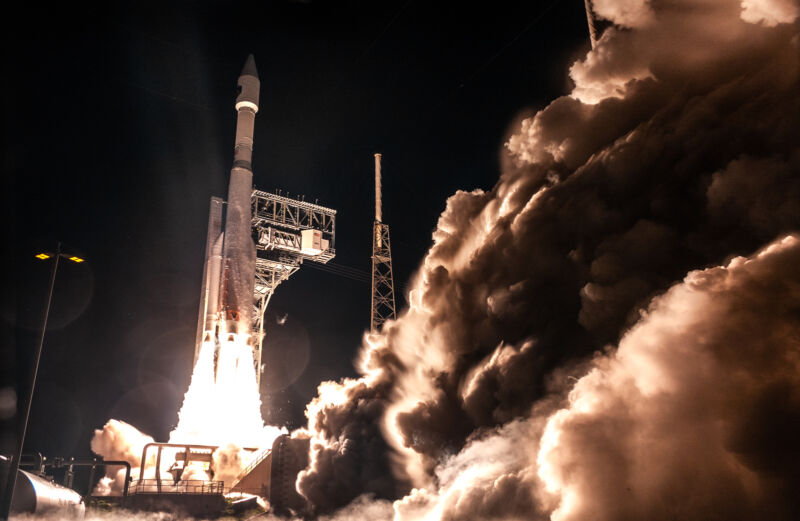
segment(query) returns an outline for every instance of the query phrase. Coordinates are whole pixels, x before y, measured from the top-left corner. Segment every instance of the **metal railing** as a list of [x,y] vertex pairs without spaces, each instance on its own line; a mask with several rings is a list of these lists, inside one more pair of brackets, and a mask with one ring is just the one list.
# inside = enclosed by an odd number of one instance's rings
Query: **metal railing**
[[143,479],[135,482],[133,488],[133,494],[151,493],[174,494],[192,494],[203,495],[222,494],[224,491],[224,481],[186,480],[180,481],[176,484],[164,480],[148,479]]
[[225,496],[229,499],[241,499],[246,498],[252,496],[259,496],[263,498],[267,498],[269,493],[268,487],[265,485],[258,487],[251,487],[233,490],[226,490]]
[[261,451],[261,452],[255,455],[245,469],[241,471],[234,481],[234,486],[253,470],[254,468],[267,458],[272,451],[271,447]]

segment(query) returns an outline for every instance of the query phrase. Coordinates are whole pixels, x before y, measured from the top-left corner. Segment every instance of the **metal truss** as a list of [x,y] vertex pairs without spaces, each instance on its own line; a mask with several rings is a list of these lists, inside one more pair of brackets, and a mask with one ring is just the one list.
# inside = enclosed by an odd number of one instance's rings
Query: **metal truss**
[[[308,261],[325,264],[335,257],[335,220],[336,210],[270,193],[254,190],[251,198],[252,212],[252,231],[257,253],[256,260],[254,295],[253,336],[255,340],[253,348],[258,380],[260,384],[262,350],[264,334],[264,314],[277,286],[299,270],[304,261]],[[302,232],[314,229],[320,233],[318,249],[303,248]]]
[[252,204],[253,224],[266,228],[271,225],[278,229],[291,230],[295,231],[311,229],[319,230],[324,238],[330,242],[332,248],[335,241],[335,220],[336,210],[331,209],[304,201],[295,200],[287,197],[256,190],[253,191]]
[[396,319],[391,249],[390,242],[389,226],[376,220],[373,227],[372,283],[372,303],[370,329],[373,332],[378,332],[386,320]]

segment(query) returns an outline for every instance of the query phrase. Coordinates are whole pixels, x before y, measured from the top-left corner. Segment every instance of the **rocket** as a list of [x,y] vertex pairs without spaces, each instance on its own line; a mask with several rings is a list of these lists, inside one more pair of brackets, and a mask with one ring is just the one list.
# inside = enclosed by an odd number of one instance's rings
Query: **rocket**
[[253,189],[252,157],[254,122],[258,109],[260,82],[254,59],[251,54],[247,59],[237,82],[238,94],[235,103],[237,118],[233,165],[231,169],[227,201],[212,196],[209,217],[195,356],[196,363],[202,343],[213,341],[218,346],[226,342],[238,342],[253,345],[252,324],[254,309],[254,292],[256,257],[256,249],[252,237],[252,219],[251,200]]

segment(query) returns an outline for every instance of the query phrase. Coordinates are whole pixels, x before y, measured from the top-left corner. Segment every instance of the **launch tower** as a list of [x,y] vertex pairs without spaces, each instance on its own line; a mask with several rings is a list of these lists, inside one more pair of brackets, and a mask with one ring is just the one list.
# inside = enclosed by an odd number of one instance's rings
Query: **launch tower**
[[372,275],[372,298],[370,330],[377,333],[387,320],[396,318],[391,248],[390,241],[389,226],[382,222],[381,163],[381,154],[375,153],[375,218],[373,226]]
[[335,220],[336,210],[275,194],[254,190],[252,196],[252,227],[257,251],[255,271],[253,333],[257,341],[254,351],[254,361],[260,369],[261,351],[264,334],[264,314],[276,287],[299,269],[304,260],[325,264],[335,257]]

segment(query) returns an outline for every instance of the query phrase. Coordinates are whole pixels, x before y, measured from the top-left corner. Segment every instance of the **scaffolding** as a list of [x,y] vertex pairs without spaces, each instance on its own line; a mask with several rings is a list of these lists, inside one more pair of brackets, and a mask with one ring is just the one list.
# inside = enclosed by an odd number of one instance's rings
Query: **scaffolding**
[[379,332],[383,324],[388,320],[396,318],[394,288],[389,226],[382,221],[381,158],[381,154],[375,154],[375,219],[373,225],[372,272],[372,288],[370,332]]
[[276,194],[255,190],[252,194],[252,229],[256,250],[256,259],[254,292],[253,337],[255,341],[253,346],[257,377],[260,385],[262,349],[264,334],[264,317],[267,306],[278,285],[293,275],[305,261],[325,264],[335,257],[335,210],[322,206]]

